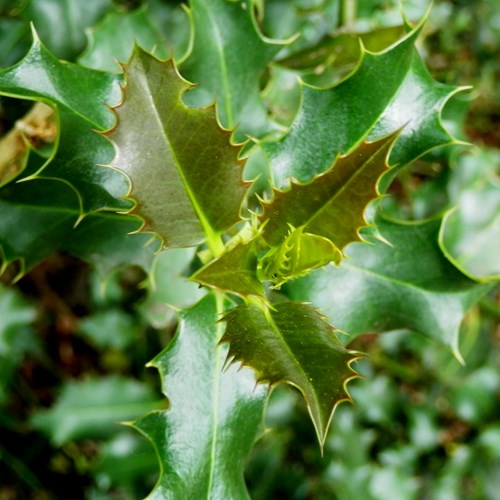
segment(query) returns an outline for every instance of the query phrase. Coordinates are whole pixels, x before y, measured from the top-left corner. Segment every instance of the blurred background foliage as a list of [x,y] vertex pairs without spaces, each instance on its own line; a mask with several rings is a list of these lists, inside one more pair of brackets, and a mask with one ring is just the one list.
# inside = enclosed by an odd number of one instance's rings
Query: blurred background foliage
[[[158,466],[152,447],[140,434],[115,422],[131,420],[155,408],[165,408],[156,372],[144,365],[166,345],[175,331],[175,314],[163,304],[174,294],[179,305],[192,303],[203,292],[177,275],[192,257],[182,252],[158,259],[154,270],[156,289],[139,268],[126,268],[103,281],[88,264],[60,253],[41,263],[15,285],[8,284],[8,272],[0,286],[0,499],[42,499],[65,498],[115,499],[144,498],[156,482]],[[500,302],[497,288],[466,316],[461,333],[461,352],[467,363],[462,367],[448,350],[421,336],[402,331],[360,336],[349,346],[369,353],[369,360],[357,364],[365,378],[351,383],[355,405],[342,405],[335,414],[323,457],[319,452],[306,410],[292,389],[277,388],[271,396],[267,415],[268,433],[257,443],[247,468],[247,481],[252,498],[327,499],[495,499],[500,491],[500,327]],[[457,265],[477,277],[498,269],[499,242],[491,239],[486,226],[465,224],[484,203],[497,203],[500,159],[500,7],[497,0],[436,0],[419,46],[434,77],[445,83],[474,86],[471,92],[457,96],[445,109],[446,126],[475,147],[433,152],[400,173],[382,207],[387,215],[410,220],[426,218],[458,202],[460,209],[450,214],[447,233],[441,235]],[[149,49],[161,39],[161,46],[181,59],[187,48],[187,19],[179,1],[86,0],[65,11],[66,2],[57,0],[0,0],[0,67],[6,67],[18,61],[30,46],[32,21],[43,42],[60,58],[119,72],[113,59],[126,60],[135,37]],[[272,67],[272,75],[263,75],[263,88],[276,117],[286,126],[293,116],[294,101],[280,102],[280,85],[289,82],[291,65],[301,68],[317,47],[334,47],[336,36],[359,32],[370,49],[384,33],[388,40],[400,33],[401,13],[395,0],[346,1],[328,0],[257,0],[261,29],[268,37],[285,38],[299,31],[304,35],[279,55],[288,65]],[[356,62],[356,49],[320,72],[303,76],[313,84],[328,85],[345,75]],[[3,97],[0,101],[0,133],[5,135],[29,108],[29,103]],[[463,228],[485,233],[484,251],[464,261]],[[418,21],[426,7],[419,0],[404,1],[407,18]],[[492,185],[497,190],[492,200],[487,196]]]

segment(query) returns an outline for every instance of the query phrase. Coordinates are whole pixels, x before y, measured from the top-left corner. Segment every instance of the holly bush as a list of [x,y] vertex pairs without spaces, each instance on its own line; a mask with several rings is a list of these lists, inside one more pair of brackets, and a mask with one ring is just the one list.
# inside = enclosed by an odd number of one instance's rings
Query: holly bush
[[[471,88],[433,78],[428,39],[441,46],[431,12],[409,1],[401,11],[391,3],[324,0],[191,0],[186,7],[172,1],[124,2],[35,0],[3,4],[0,86],[4,135],[0,143],[0,246],[4,284],[0,291],[1,425],[11,436],[0,448],[5,495],[62,495],[77,477],[81,498],[135,498],[150,493],[150,498],[248,498],[325,498],[388,498],[412,498],[429,490],[424,464],[429,459],[437,496],[464,489],[482,499],[498,466],[500,433],[493,416],[500,379],[492,364],[498,354],[478,341],[480,331],[492,331],[497,312],[494,287],[500,274],[498,153],[492,149],[473,150],[463,131]],[[376,428],[385,430],[385,443],[373,445]],[[475,475],[476,456],[487,456],[487,464]],[[474,444],[459,448],[473,434]]]

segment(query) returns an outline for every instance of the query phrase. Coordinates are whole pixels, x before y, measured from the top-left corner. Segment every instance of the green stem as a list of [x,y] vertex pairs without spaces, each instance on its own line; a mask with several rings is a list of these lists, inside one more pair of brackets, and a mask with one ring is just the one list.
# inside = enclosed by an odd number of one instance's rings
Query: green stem
[[479,303],[481,310],[496,319],[500,319],[500,307],[494,300],[487,298],[483,298]]
[[339,28],[344,28],[348,29],[352,28],[356,20],[357,4],[357,0],[340,0],[339,11]]

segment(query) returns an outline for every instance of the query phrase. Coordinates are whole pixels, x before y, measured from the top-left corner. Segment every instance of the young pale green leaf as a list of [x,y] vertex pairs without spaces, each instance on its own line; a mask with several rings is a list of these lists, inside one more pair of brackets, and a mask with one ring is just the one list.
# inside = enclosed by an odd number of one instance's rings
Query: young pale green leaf
[[71,440],[87,438],[106,437],[120,431],[119,422],[132,419],[143,413],[160,407],[161,404],[150,387],[135,380],[117,376],[109,376],[104,378],[90,377],[81,381],[69,381],[64,385],[61,393],[53,407],[47,410],[38,410],[33,414],[31,422],[34,427],[47,435],[55,446],[59,446]]
[[31,174],[40,177],[65,179],[79,192],[80,211],[86,213],[96,210],[105,209],[124,210],[130,206],[122,197],[128,188],[124,176],[111,169],[98,166],[110,162],[114,154],[113,147],[105,138],[95,133],[95,130],[105,130],[114,124],[113,114],[104,104],[118,101],[118,89],[117,76],[80,67],[72,64],[60,62],[42,46],[37,37],[24,59],[14,66],[0,73],[0,94],[27,99],[40,100],[57,106],[58,124],[58,136],[52,157]]
[[[325,171],[339,154],[345,154],[361,142],[381,117],[398,92],[410,68],[413,56],[413,45],[421,27],[417,27],[400,41],[382,52],[374,53],[363,50],[358,66],[350,76],[335,86],[327,89],[320,89],[304,86],[302,107],[287,135],[277,142],[262,142],[261,145],[269,156],[275,185],[282,186],[290,178],[295,178],[301,182],[309,181],[316,175]],[[398,127],[389,132],[395,132]]]
[[315,310],[306,304],[291,302],[275,303],[267,315],[258,307],[250,305],[239,306],[229,311],[222,320],[228,324],[221,342],[229,342],[228,359],[241,362],[256,370],[259,381],[264,381],[274,385],[282,382],[290,384],[298,388],[305,398],[321,447],[323,446],[334,410],[341,401],[351,400],[346,388],[347,382],[357,376],[350,366],[353,361],[359,358],[359,354],[345,349],[336,337],[334,328]]
[[134,425],[152,441],[160,460],[161,471],[157,486],[148,498],[156,499],[205,498],[238,499],[248,498],[243,477],[243,471],[248,454],[262,430],[263,413],[267,390],[265,385],[256,385],[255,377],[251,370],[234,367],[223,368],[227,350],[226,346],[218,346],[222,326],[217,324],[217,312],[214,296],[209,295],[192,308],[181,312],[179,330],[167,349],[150,363],[159,370],[163,383],[163,389],[170,402],[169,409],[163,412],[154,412],[136,421]]
[[379,218],[376,223],[380,233],[390,244],[376,241],[371,245],[356,243],[349,247],[346,258],[340,267],[321,270],[289,284],[286,291],[293,300],[310,301],[322,308],[341,330],[348,332],[351,337],[364,333],[408,329],[424,334],[451,347],[458,357],[458,337],[460,324],[466,312],[490,287],[476,283],[464,275],[445,258],[436,242],[441,221],[437,219],[416,223],[398,223]]
[[21,16],[27,21],[33,22],[42,39],[57,57],[70,60],[83,50],[86,41],[85,36],[85,29],[94,25],[112,5],[111,0],[85,0],[85,2],[75,2],[71,0],[38,0],[28,2],[25,9],[21,11]]
[[80,218],[80,211],[77,193],[65,182],[54,179],[34,179],[18,183],[12,183],[0,189],[0,212],[9,216],[0,218],[0,252],[1,260],[0,271],[10,263],[17,260],[21,262],[20,275],[55,251],[60,250],[67,251],[94,264],[102,275],[106,275],[112,270],[125,265],[135,264],[149,270],[154,253],[158,248],[158,244],[147,235],[130,233],[138,230],[141,222],[136,218],[104,212],[99,212],[89,215],[76,225]]
[[239,148],[230,144],[229,133],[218,126],[213,107],[199,109],[187,108],[181,98],[190,85],[179,76],[172,60],[161,62],[137,47],[129,64],[125,67],[126,83],[123,102],[117,107],[118,125],[108,134],[116,147],[117,153],[112,166],[126,173],[131,181],[130,197],[137,201],[135,212],[145,220],[144,230],[154,231],[161,236],[165,245],[175,247],[196,245],[207,239],[212,239],[238,220],[240,207],[247,188],[241,179],[241,162],[237,157]]
[[282,43],[264,39],[258,31],[254,18],[254,6],[252,0],[243,0],[238,2],[223,0],[191,0],[189,13],[192,25],[192,48],[187,59],[180,64],[180,70],[190,81],[200,84],[187,98],[206,104],[216,101],[218,114],[223,125],[229,129],[237,128],[238,137],[244,138],[246,134],[261,136],[276,127],[271,124],[267,115],[267,111],[260,96],[260,78],[269,63],[282,47]]
[[194,274],[191,279],[205,285],[218,288],[244,297],[249,295],[264,296],[264,288],[257,275],[257,256],[256,241],[253,240],[247,244],[241,243],[237,245],[223,254],[217,259],[209,263]]
[[107,14],[103,21],[88,33],[89,43],[85,51],[78,59],[79,64],[92,68],[110,71],[120,71],[121,69],[117,62],[126,63],[132,54],[135,43],[150,52],[154,52],[159,58],[167,58],[169,54],[164,36],[154,24],[147,9],[144,7],[133,11],[113,10]]
[[370,143],[363,143],[347,156],[339,157],[333,164],[328,171],[315,177],[311,182],[303,184],[294,181],[287,191],[275,190],[273,200],[263,203],[264,210],[260,218],[264,225],[263,236],[270,245],[275,246],[281,244],[287,236],[290,224],[296,228],[303,227],[305,233],[311,233],[328,239],[341,250],[349,243],[360,239],[358,232],[360,228],[366,224],[364,212],[369,202],[378,196],[377,185],[380,178],[388,169],[386,159],[396,136],[392,135]]
[[290,224],[290,233],[279,247],[272,247],[262,258],[259,270],[262,280],[269,280],[273,282],[273,288],[279,289],[281,285],[290,279],[300,276],[307,273],[316,268],[321,267],[331,262],[339,264],[342,258],[342,252],[328,239],[314,234],[304,233],[304,226],[297,228],[293,228]]

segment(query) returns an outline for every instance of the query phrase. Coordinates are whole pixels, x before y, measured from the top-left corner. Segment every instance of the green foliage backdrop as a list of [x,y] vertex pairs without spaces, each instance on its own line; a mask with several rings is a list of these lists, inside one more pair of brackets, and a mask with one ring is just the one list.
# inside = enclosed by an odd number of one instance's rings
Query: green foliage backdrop
[[500,274],[500,142],[494,125],[500,115],[498,11],[495,1],[436,1],[431,10],[420,2],[371,1],[319,0],[258,0],[122,1],[20,0],[0,5],[0,498],[79,498],[348,499],[495,498],[500,476],[498,281]]

